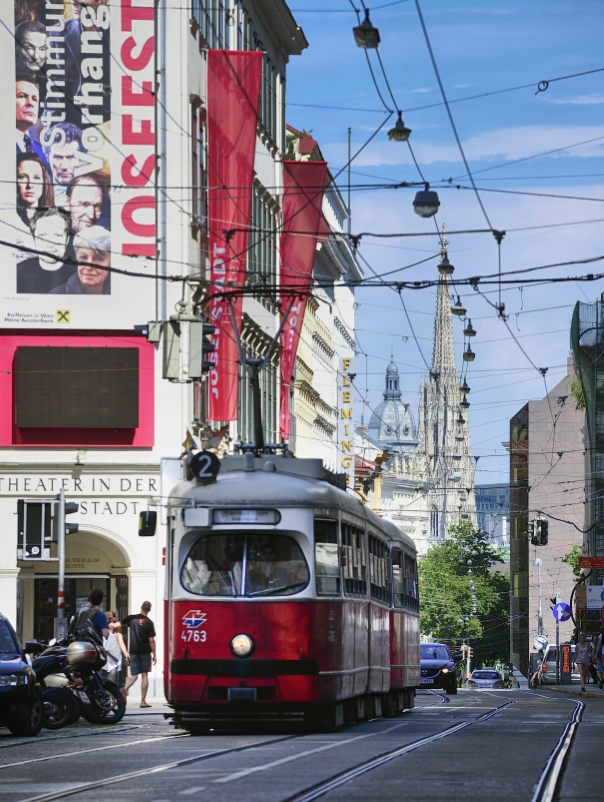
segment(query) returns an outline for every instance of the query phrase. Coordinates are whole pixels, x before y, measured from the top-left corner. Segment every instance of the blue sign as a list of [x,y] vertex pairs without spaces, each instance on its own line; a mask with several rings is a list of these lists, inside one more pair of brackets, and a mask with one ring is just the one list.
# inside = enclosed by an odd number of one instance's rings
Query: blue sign
[[571,609],[569,605],[565,603],[560,602],[554,606],[553,610],[553,614],[554,618],[558,621],[566,621],[571,618]]

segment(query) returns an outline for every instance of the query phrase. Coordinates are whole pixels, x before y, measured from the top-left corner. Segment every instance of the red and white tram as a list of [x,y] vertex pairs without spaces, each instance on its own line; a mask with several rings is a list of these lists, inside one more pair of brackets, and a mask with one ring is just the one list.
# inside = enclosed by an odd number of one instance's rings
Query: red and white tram
[[207,485],[196,479],[179,483],[173,490],[168,503],[165,681],[165,691],[174,724],[194,732],[266,722],[303,723],[312,727],[331,727],[367,717],[392,714],[414,706],[414,689],[420,685],[419,644],[419,613],[415,545],[396,526],[383,520],[348,493],[326,480],[321,460],[250,454],[224,457],[217,480]]

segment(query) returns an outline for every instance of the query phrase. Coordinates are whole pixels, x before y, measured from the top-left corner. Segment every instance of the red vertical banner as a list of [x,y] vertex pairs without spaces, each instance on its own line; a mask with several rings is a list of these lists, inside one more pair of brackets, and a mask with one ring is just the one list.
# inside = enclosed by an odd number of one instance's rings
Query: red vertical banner
[[322,214],[321,209],[326,177],[327,163],[323,161],[283,161],[283,179],[284,189],[282,209],[283,225],[280,246],[281,265],[280,278],[283,314],[293,303],[282,332],[280,422],[281,439],[288,440],[290,432],[289,395],[298,344],[311,283],[317,243],[322,227]]
[[[238,395],[238,351],[229,302],[216,294],[222,289],[242,287],[245,279],[253,187],[254,161],[259,108],[263,53],[259,52],[222,51],[210,50],[208,54],[207,71],[208,188],[209,214],[210,289],[209,320],[217,328],[212,340],[217,348],[209,357],[216,367],[210,372],[209,421],[228,421],[237,419]],[[242,294],[231,297],[236,327],[240,328],[243,302]]]

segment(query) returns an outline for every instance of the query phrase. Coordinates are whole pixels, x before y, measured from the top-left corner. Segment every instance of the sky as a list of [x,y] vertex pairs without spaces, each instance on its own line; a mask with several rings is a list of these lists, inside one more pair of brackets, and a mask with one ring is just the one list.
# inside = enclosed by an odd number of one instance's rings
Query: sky
[[[422,174],[439,193],[441,204],[436,220],[450,231],[492,228],[506,232],[501,247],[502,272],[604,256],[604,72],[556,81],[550,80],[603,67],[604,4],[596,1],[550,2],[466,2],[456,5],[446,0],[420,0],[430,41],[455,124],[490,225],[486,220],[470,184],[441,95],[413,0],[383,5],[387,0],[374,0],[370,18],[381,34],[380,54],[393,95],[411,132],[410,141]],[[516,343],[490,303],[498,303],[497,287],[485,287],[481,294],[462,286],[459,295],[477,333],[471,344],[477,358],[468,368],[470,440],[477,463],[476,485],[509,480],[509,457],[501,443],[509,439],[509,418],[529,400],[541,398],[567,375],[570,321],[576,301],[595,302],[604,290],[604,281],[575,282],[503,288],[501,297]],[[357,18],[348,0],[292,0],[291,7],[310,44],[306,52],[290,61],[287,80],[287,118],[290,125],[313,133],[333,174],[347,163],[347,127],[351,127],[353,154],[387,117],[371,78],[363,50],[355,45],[352,30]],[[356,289],[357,381],[356,416],[364,409],[366,420],[382,397],[385,370],[392,352],[399,367],[403,397],[417,416],[419,380],[431,362],[436,289],[394,291],[380,286]],[[412,204],[417,188],[369,189],[354,185],[421,180],[407,145],[386,138],[395,115],[351,164],[352,231],[384,233],[435,232],[434,222],[415,215]],[[364,237],[357,251],[366,277],[403,268],[440,252],[437,236],[378,240]],[[492,233],[448,235],[449,260],[455,267],[454,279],[498,273],[498,248]],[[603,263],[552,267],[537,273],[544,277],[579,276],[604,271]],[[438,277],[435,259],[388,277],[410,281]],[[393,108],[374,51],[369,54],[383,98]],[[463,346],[462,321],[454,319],[457,362],[461,368]],[[524,86],[529,87],[470,100],[464,98]],[[346,198],[346,171],[337,180]],[[539,81],[551,81],[545,91],[537,92]],[[547,368],[545,379],[536,368]]]

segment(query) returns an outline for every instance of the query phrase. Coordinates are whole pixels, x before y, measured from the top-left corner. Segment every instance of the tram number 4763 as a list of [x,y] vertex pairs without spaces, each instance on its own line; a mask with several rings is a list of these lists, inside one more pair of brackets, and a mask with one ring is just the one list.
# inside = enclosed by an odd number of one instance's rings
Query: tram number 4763
[[186,642],[206,642],[207,636],[207,632],[204,630],[183,630],[181,633],[181,639]]

